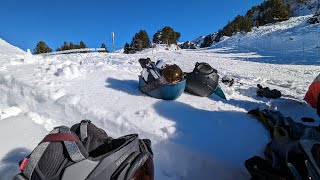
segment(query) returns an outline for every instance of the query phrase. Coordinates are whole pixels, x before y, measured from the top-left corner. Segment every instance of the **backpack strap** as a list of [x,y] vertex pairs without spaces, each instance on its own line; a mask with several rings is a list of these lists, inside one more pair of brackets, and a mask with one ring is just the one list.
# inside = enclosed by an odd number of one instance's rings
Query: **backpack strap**
[[84,159],[85,159],[76,143],[75,142],[79,141],[79,140],[76,135],[72,134],[69,128],[64,126],[60,126],[55,128],[46,136],[32,152],[30,155],[29,159],[24,159],[22,163],[24,167],[20,167],[23,174],[27,179],[31,179],[31,177],[35,169],[35,168],[43,155],[45,151],[51,142],[56,142],[63,141],[66,148],[70,157],[73,161],[78,162]]
[[199,63],[197,62],[195,66],[195,69],[193,69],[198,71],[196,72],[199,72],[203,74],[208,75],[214,73],[218,74],[217,73],[217,70],[213,68],[207,63],[203,62]]
[[[86,159],[81,152],[77,144],[75,142],[77,141],[67,141],[65,140],[63,141],[66,148],[70,157],[74,162],[78,162],[84,159]],[[61,133],[68,133],[73,135],[75,136],[77,135],[72,134],[69,128],[65,126],[63,126],[59,128]]]
[[88,123],[92,123],[91,122],[90,120],[82,120],[80,124],[80,137],[81,141],[84,141],[88,136],[88,132],[87,127],[88,129]]

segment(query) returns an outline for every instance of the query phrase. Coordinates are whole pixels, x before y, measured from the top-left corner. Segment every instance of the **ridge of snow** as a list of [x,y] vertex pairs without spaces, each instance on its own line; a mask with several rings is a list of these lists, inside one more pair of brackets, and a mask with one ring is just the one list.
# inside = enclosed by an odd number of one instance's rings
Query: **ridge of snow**
[[3,55],[11,55],[22,54],[25,52],[19,48],[12,45],[8,43],[0,38],[0,54]]

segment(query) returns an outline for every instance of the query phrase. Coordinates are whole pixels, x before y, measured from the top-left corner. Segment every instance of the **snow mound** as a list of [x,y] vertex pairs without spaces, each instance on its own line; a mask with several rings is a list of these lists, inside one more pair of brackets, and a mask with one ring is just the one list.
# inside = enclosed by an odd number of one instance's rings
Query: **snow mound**
[[74,64],[69,64],[71,65],[68,65],[64,67],[57,69],[57,70],[54,74],[54,75],[59,76],[60,76],[70,79],[76,78],[82,75],[81,74],[81,73],[78,66]]
[[14,116],[16,116],[22,112],[23,111],[19,108],[15,106],[11,106],[13,107],[9,107],[2,110],[2,113],[0,109],[0,120],[1,120]]
[[28,52],[24,53],[24,58],[23,62],[27,64],[31,64],[36,62],[34,58],[33,57],[32,53],[31,53],[30,49],[27,49],[27,51]]

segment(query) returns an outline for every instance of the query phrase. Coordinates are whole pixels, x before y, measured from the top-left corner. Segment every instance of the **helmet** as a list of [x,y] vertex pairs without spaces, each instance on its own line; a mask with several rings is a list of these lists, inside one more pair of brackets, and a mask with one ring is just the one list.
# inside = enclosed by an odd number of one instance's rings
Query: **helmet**
[[173,65],[167,66],[163,71],[163,75],[167,82],[172,83],[174,83],[182,80],[183,74],[183,73],[179,66],[175,64]]

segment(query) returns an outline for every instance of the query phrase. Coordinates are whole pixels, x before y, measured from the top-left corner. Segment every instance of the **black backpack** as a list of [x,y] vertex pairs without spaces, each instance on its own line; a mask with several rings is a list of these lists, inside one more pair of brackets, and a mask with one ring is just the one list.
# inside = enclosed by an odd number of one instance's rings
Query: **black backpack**
[[70,129],[64,125],[53,129],[24,160],[20,162],[20,167],[21,173],[15,176],[13,180],[67,180],[71,179],[84,180],[120,180],[142,179],[154,180],[153,154],[151,148],[151,141],[147,139],[139,139],[137,134],[131,134],[115,139],[107,135],[105,131],[97,127],[88,120],[84,120],[80,123],[73,125]]
[[218,85],[219,77],[219,76],[216,69],[212,68],[209,64],[204,62],[200,63],[197,62],[194,69],[191,73],[186,73],[186,81],[187,79],[186,85],[186,89],[184,89],[188,92],[199,96],[206,97],[212,94],[216,89]]

